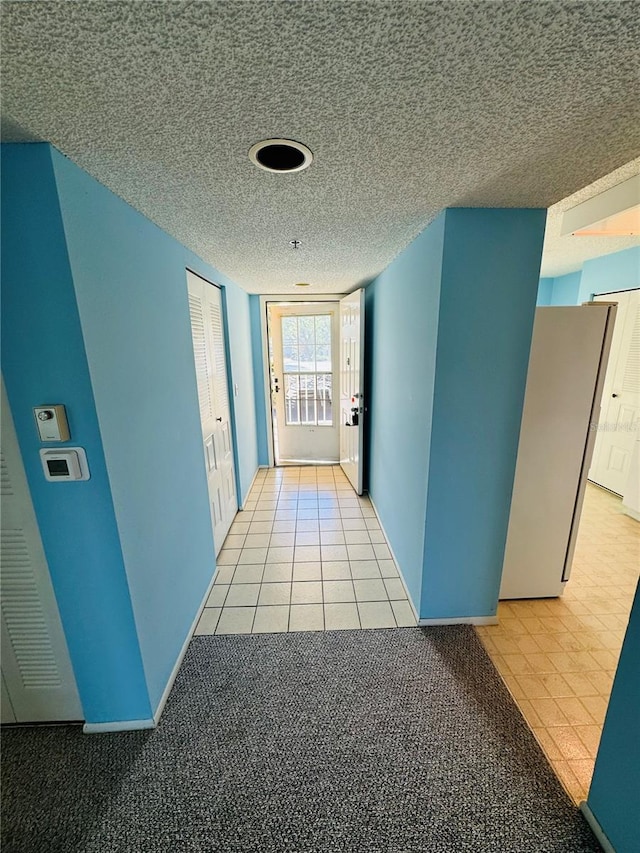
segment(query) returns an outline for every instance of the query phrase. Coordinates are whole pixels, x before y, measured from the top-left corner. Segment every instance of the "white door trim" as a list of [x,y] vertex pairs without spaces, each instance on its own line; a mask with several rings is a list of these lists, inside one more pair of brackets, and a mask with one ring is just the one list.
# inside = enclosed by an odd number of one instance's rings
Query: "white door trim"
[[260,323],[264,392],[264,410],[267,433],[267,444],[269,465],[270,469],[275,466],[274,453],[274,441],[271,408],[271,381],[268,352],[267,317],[267,304],[272,302],[279,303],[306,302],[310,303],[331,302],[339,302],[344,294],[269,294],[260,296]]
[[[210,403],[210,412],[205,424],[198,390],[201,426],[206,429],[203,433],[203,453],[209,493],[209,508],[212,515],[212,530],[216,557],[220,550],[239,507],[238,488],[238,465],[236,432],[232,390],[229,339],[229,325],[227,321],[225,290],[187,267],[185,276],[189,303],[192,343],[194,347],[194,369],[198,372],[194,338],[194,326],[191,314],[191,296],[201,302],[204,311],[201,322],[204,326],[206,361],[209,369],[213,365],[213,374],[208,368],[207,379]],[[215,468],[216,475],[220,470],[222,491],[218,488],[217,505],[220,518],[216,526],[212,489],[212,473]],[[225,392],[219,395],[215,377],[221,360],[224,366],[219,388]],[[216,344],[216,322],[219,322],[219,340],[222,350],[222,358],[218,359]],[[225,402],[226,403],[227,429],[223,420]],[[212,450],[214,465],[210,464],[209,445]],[[225,480],[225,471],[230,473]]]
[[364,400],[365,372],[365,289],[360,288],[341,298],[339,310],[339,351],[340,403],[339,410],[340,450],[340,465],[357,494],[362,494],[364,485],[364,441],[365,417],[369,402]]
[[[618,312],[611,342],[611,355],[603,382],[603,395],[601,407],[594,414],[594,423],[598,423],[603,432],[598,429],[594,438],[593,456],[588,473],[589,479],[597,485],[623,497],[630,485],[638,479],[638,472],[633,468],[638,456],[638,436],[633,434],[637,428],[640,402],[640,393],[626,385],[627,372],[633,361],[634,346],[633,341],[640,315],[639,287],[628,290],[601,294],[593,298],[595,305],[617,305]],[[608,467],[615,450],[622,454],[622,464],[626,471]],[[629,432],[625,436],[619,433],[628,428]],[[611,402],[614,397],[620,398],[615,402]]]

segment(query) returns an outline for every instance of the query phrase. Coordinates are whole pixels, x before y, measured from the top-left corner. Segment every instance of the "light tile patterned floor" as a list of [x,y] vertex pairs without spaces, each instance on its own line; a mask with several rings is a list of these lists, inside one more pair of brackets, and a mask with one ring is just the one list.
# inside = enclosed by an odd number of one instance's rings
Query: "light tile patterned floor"
[[[214,586],[198,626],[196,634],[251,633],[414,626],[416,620],[369,499],[356,496],[339,466],[281,468],[259,471],[244,511],[238,514],[220,554]],[[571,579],[562,598],[499,602],[499,625],[477,628],[481,639],[561,780],[576,802],[586,799],[611,687],[640,570],[640,525],[622,513],[620,498],[588,484]]]
[[238,514],[220,553],[214,585],[195,634],[254,633],[404,627],[415,625],[415,618],[384,536],[368,498],[357,496],[339,466],[306,466],[260,470],[243,511]]
[[576,802],[586,799],[613,679],[640,570],[640,524],[622,513],[620,499],[589,483],[587,490],[571,577],[561,598],[500,602],[498,610],[499,625],[479,628],[478,632],[491,657],[560,778]]

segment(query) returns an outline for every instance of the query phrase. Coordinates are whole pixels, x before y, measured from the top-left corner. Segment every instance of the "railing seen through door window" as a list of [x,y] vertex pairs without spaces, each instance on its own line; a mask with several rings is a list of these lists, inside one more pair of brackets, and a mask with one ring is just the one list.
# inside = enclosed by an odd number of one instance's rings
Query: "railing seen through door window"
[[333,426],[332,396],[331,315],[282,316],[283,365],[285,400],[285,417],[287,426]]

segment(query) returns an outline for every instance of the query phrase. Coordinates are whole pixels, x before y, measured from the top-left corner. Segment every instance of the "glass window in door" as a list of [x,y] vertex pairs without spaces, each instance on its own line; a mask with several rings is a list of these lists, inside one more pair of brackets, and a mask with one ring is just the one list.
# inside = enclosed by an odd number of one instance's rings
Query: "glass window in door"
[[282,329],[284,386],[285,396],[285,417],[287,426],[333,426],[332,398],[331,315],[311,315],[306,316],[285,316],[281,318]]

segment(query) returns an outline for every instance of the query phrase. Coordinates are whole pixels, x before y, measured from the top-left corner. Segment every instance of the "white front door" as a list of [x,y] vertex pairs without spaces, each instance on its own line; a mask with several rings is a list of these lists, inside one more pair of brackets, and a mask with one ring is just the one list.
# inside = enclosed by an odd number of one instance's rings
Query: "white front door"
[[238,509],[235,482],[233,448],[231,431],[221,294],[220,289],[187,270],[188,293],[194,355],[210,506],[216,555],[220,550]]
[[359,289],[340,300],[340,464],[357,493],[362,494],[363,488],[364,400],[364,308],[365,294],[364,289]]
[[269,309],[272,368],[272,402],[274,413],[274,439],[276,463],[337,462],[339,457],[338,413],[334,404],[337,392],[334,367],[338,360],[338,304],[326,302],[313,304],[304,303],[283,305],[271,304]]
[[[1,471],[0,580],[2,616],[1,620],[2,722],[43,722],[80,720],[84,718],[59,614],[5,390],[2,382],[1,438]],[[61,484],[50,486],[54,489],[66,488]]]
[[589,473],[590,480],[620,495],[625,493],[629,477],[634,443],[639,438],[640,422],[640,290],[607,294],[595,297],[597,302],[617,302],[618,306],[610,357],[604,387],[602,405],[592,463]]

